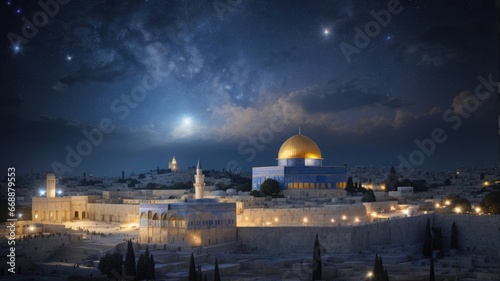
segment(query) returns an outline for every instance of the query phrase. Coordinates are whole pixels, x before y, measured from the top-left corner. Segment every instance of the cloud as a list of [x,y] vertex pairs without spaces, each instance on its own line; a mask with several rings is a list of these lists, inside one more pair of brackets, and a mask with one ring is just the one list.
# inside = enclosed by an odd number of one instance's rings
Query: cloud
[[414,56],[419,60],[416,65],[430,65],[436,67],[442,67],[446,62],[457,61],[468,61],[463,57],[474,56],[481,49],[479,45],[480,39],[489,36],[492,27],[486,23],[482,23],[474,25],[446,26],[432,26],[420,35],[407,41],[402,47],[404,55]]

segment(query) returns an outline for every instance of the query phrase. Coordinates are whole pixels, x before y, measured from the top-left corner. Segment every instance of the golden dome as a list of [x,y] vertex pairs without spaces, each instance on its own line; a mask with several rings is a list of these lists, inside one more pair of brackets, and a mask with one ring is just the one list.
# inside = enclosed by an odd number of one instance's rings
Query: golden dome
[[315,142],[309,138],[303,135],[299,134],[291,137],[284,142],[281,147],[278,154],[278,159],[304,158],[317,159],[322,159],[321,151]]

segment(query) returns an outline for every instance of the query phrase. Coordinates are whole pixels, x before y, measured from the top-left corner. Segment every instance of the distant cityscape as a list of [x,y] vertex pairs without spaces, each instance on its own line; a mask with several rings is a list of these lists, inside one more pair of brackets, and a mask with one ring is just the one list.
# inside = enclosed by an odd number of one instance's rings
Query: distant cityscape
[[[499,275],[500,234],[497,228],[500,223],[500,174],[497,168],[485,169],[458,168],[452,171],[427,172],[378,166],[333,167],[323,166],[321,151],[314,141],[299,133],[284,142],[278,153],[278,166],[255,167],[252,173],[203,170],[201,162],[182,169],[174,155],[165,166],[134,175],[123,172],[117,177],[95,177],[85,173],[80,177],[57,177],[53,174],[32,174],[18,178],[16,191],[17,215],[14,235],[8,227],[2,237],[16,239],[16,272],[25,276],[39,276],[50,279],[65,278],[100,278],[104,273],[110,278],[135,278],[177,280],[191,280],[193,273],[189,268],[197,264],[196,278],[222,276],[222,280],[304,280],[320,275],[322,280],[426,280],[431,273],[437,277],[461,280],[497,280]],[[112,261],[132,256],[136,257],[118,266]],[[8,255],[9,247],[2,247],[2,254]],[[2,275],[8,274],[8,268],[2,265]],[[154,269],[148,269],[147,262],[154,262]],[[1,183],[7,188],[8,179]],[[112,273],[109,268],[119,268]]]

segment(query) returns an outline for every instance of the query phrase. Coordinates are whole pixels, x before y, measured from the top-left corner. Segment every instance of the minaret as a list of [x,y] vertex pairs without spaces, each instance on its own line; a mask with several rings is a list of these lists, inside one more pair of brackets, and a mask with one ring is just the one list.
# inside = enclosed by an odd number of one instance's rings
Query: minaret
[[200,162],[199,159],[197,165],[196,169],[196,173],[194,177],[195,179],[194,188],[195,186],[195,199],[203,199],[204,195],[205,179],[205,177],[202,172],[202,167]]
[[56,178],[54,174],[47,174],[46,185],[47,185],[46,188],[47,188],[46,195],[47,198],[55,198],[56,194]]

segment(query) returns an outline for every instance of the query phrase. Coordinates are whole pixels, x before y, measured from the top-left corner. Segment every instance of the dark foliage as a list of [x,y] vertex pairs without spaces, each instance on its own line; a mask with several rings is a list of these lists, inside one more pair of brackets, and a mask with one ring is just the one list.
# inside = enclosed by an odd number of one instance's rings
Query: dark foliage
[[318,280],[322,280],[322,265],[321,254],[320,245],[318,237],[318,234],[316,234],[315,243],[314,241],[313,260],[313,265],[312,279],[313,281]]
[[106,274],[109,280],[113,278],[117,279],[121,278],[122,269],[123,263],[123,255],[117,252],[115,252],[112,254],[108,253],[100,259],[98,267],[99,271],[103,274]]

